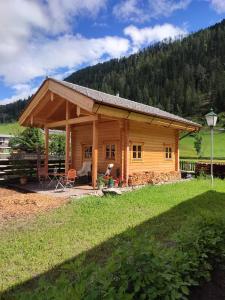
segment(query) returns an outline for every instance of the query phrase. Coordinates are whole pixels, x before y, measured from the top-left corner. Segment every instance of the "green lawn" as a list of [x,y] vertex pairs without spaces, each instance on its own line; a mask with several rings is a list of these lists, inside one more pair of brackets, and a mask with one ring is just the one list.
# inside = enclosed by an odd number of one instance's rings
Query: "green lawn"
[[[14,285],[15,289],[10,297],[2,293],[2,299],[13,299],[22,290],[31,290],[36,299],[42,299],[34,292],[37,283],[46,285],[48,281],[54,282],[56,290],[60,287],[60,280],[56,280],[71,272],[71,280],[74,280],[74,276],[81,273],[83,268],[91,262],[101,264],[119,247],[126,241],[134,239],[136,235],[144,239],[151,235],[161,242],[170,239],[172,235],[178,231],[182,225],[186,224],[194,218],[204,214],[225,215],[225,181],[215,180],[214,192],[210,190],[210,182],[206,180],[194,180],[192,181],[168,185],[148,187],[116,197],[91,197],[72,202],[56,210],[44,214],[32,220],[17,222],[1,228],[0,259],[0,287],[2,292]],[[26,284],[22,285],[25,280],[32,280]],[[40,275],[40,279],[34,279],[36,275]],[[79,263],[82,256],[83,262]]]
[[[221,131],[215,130],[214,135],[214,157],[218,159],[222,158],[225,159],[225,132]],[[187,136],[180,141],[180,156],[183,157],[190,157],[197,158],[196,152],[194,148],[194,137],[190,136]],[[199,133],[201,134],[203,139],[202,142],[202,156],[205,157],[210,157],[211,146],[210,137],[210,131],[208,130],[204,130],[204,129]]]
[[22,127],[16,122],[14,123],[10,123],[0,124],[0,134],[12,134],[12,135],[16,133],[17,131],[22,129]]

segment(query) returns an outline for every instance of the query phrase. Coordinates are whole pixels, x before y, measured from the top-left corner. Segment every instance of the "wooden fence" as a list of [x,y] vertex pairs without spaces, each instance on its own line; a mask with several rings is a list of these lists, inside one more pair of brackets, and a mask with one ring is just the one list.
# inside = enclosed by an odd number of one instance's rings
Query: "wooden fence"
[[[210,162],[198,162],[190,161],[180,160],[180,167],[181,173],[186,174],[194,174],[197,176],[204,175],[210,175],[211,171],[211,166]],[[217,162],[213,163],[213,173],[215,177],[224,178],[225,178],[225,163],[222,163]]]
[[[37,174],[37,160],[35,159],[1,159],[0,162],[0,181],[3,182],[14,180],[20,177],[25,175],[30,178],[32,179],[36,178]],[[51,159],[48,164],[49,168],[49,172],[53,172],[54,168],[57,168],[59,172],[63,172],[65,168],[65,161],[63,160],[55,159],[57,160]],[[41,164],[43,165],[45,161],[41,160]]]
[[193,173],[194,174],[196,170],[196,162],[192,161],[190,161],[180,160],[180,168],[181,172],[189,173]]

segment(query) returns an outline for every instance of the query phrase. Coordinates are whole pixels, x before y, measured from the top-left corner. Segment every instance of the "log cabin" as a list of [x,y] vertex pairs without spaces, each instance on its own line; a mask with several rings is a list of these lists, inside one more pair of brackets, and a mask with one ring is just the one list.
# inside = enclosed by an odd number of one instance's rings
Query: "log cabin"
[[123,179],[127,185],[130,179],[131,184],[142,184],[152,182],[152,180],[175,180],[180,178],[179,165],[179,135],[181,131],[194,132],[201,128],[199,124],[151,106],[146,105],[95,90],[64,81],[47,78],[34,95],[19,119],[19,125],[43,128],[45,132],[45,167],[48,168],[49,129],[65,130],[66,136],[65,163],[65,171],[67,172],[69,168],[80,169],[85,160],[92,160],[92,184],[95,189],[98,173],[104,173],[109,163],[114,163],[113,174]]

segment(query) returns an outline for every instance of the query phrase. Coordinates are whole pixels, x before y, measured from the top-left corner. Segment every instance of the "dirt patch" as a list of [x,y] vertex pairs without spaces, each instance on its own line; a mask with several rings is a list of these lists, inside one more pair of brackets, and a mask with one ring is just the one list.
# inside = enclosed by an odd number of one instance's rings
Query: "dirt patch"
[[68,199],[43,195],[35,193],[25,193],[18,191],[6,188],[0,188],[0,223],[16,218],[20,218],[36,214],[42,212],[50,210],[58,207],[68,202]]
[[225,270],[221,270],[221,268],[216,267],[212,274],[211,280],[209,282],[205,282],[199,286],[192,289],[189,300],[224,300],[225,298]]

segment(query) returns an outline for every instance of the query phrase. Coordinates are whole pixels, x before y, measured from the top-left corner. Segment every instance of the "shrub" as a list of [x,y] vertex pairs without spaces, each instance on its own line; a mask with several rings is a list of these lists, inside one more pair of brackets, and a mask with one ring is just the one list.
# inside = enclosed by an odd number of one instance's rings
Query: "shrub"
[[115,253],[110,259],[102,270],[93,272],[85,291],[81,298],[84,299],[188,299],[189,287],[194,285],[198,285],[201,280],[208,280],[210,277],[210,272],[212,268],[212,262],[224,259],[225,255],[224,247],[225,245],[225,225],[223,221],[215,219],[199,219],[176,236],[174,246],[169,248],[163,247],[147,236],[145,240],[137,238],[133,243],[129,242]]

